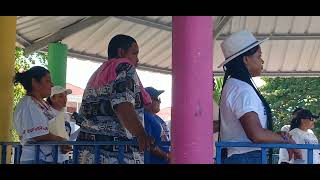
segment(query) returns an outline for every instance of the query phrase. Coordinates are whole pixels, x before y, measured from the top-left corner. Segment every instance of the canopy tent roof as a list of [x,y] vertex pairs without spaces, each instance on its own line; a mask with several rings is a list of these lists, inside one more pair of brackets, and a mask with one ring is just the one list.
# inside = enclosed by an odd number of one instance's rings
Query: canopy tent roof
[[[47,51],[47,43],[60,41],[68,46],[68,56],[75,57],[81,59],[102,62],[107,58],[107,44],[114,35],[119,34],[126,34],[135,38],[140,46],[140,54],[139,52],[140,63],[139,68],[144,70],[153,71],[164,73],[171,73],[172,49],[172,16],[17,16],[16,46],[25,48],[25,53],[28,54],[38,50]],[[213,58],[214,62],[213,71],[216,75],[223,75],[223,69],[217,67],[224,59],[220,47],[220,43],[225,37],[234,32],[245,29],[250,31],[260,39],[270,36],[270,40],[262,44],[262,50],[265,63],[263,75],[270,76],[320,76],[320,54],[319,50],[320,46],[320,17],[316,16],[213,16],[214,26],[214,35],[215,43],[213,53]]]

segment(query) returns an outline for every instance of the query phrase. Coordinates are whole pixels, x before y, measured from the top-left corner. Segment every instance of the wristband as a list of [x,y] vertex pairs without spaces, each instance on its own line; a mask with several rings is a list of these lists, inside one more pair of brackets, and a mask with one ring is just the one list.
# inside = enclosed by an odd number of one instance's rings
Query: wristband
[[289,140],[287,136],[282,136],[282,138],[287,144],[289,141]]

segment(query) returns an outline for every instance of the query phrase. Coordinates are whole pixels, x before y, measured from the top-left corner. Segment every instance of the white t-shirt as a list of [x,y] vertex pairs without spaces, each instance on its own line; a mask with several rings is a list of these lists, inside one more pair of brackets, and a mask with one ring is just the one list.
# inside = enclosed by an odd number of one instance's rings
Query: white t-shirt
[[[295,140],[296,144],[318,144],[318,140],[311,129],[307,129],[309,130],[307,132],[302,130],[298,128],[296,128],[288,132],[292,135],[292,139]],[[294,158],[292,158],[289,162],[289,156],[287,150],[283,148],[280,148],[279,153],[279,163],[283,162],[294,163]],[[320,164],[320,154],[319,156],[320,151],[318,149],[314,149],[313,152],[313,164]],[[307,162],[307,150],[305,149],[301,149],[302,153],[302,158],[304,161],[306,165]]]
[[[35,160],[35,146],[24,146],[28,142],[33,142],[32,138],[48,134],[49,133],[48,126],[48,121],[56,116],[55,114],[50,106],[41,104],[34,99],[30,96],[24,96],[20,101],[16,107],[14,114],[14,127],[19,135],[20,137],[20,142],[22,145],[22,152],[20,161],[26,161]],[[40,146],[40,155],[39,159],[49,162],[53,161],[52,151],[52,147],[48,146]]]
[[[61,149],[59,146],[58,150],[59,154],[58,155],[58,163],[61,163],[67,160],[69,160],[69,153],[63,154],[62,152],[61,154]],[[54,110],[56,117],[59,113],[63,113],[64,117],[64,120],[68,122],[70,122],[70,116],[69,114],[62,111],[57,111],[57,110],[53,108],[53,112]],[[67,132],[67,129],[66,130]]]
[[[290,130],[291,125],[284,125],[281,129],[281,131],[289,132]],[[314,133],[313,134],[315,133],[310,129],[306,130],[310,133]]]
[[[234,78],[229,78],[226,82],[222,93],[220,109],[221,113],[221,141],[242,142],[252,142],[247,136],[243,128],[239,119],[246,113],[251,112],[257,112],[262,128],[266,128],[267,117],[265,109],[262,102],[259,97],[251,86],[245,82],[239,80]],[[260,148],[234,147],[228,149],[228,157],[234,154],[240,154],[256,150],[260,150]]]

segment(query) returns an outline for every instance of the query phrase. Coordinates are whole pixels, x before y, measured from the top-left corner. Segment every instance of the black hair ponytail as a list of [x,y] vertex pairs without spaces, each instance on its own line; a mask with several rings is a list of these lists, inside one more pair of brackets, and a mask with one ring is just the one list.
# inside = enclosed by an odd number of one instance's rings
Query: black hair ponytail
[[47,69],[41,66],[35,66],[26,71],[21,73],[19,72],[15,74],[14,81],[13,81],[15,85],[19,83],[21,83],[24,88],[27,92],[27,93],[31,93],[32,91],[32,79],[34,79],[39,82],[44,76],[50,73]]

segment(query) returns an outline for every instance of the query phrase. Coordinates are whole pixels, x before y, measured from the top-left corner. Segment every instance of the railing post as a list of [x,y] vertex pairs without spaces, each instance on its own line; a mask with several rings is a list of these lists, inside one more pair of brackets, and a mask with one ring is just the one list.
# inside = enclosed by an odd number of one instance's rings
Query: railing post
[[221,157],[221,153],[222,147],[218,144],[216,144],[216,164],[221,164],[222,162],[220,161],[222,161]]
[[18,148],[17,155],[17,161],[18,163],[16,164],[20,164],[20,160],[22,151],[22,145],[18,145],[17,150]]
[[39,164],[39,155],[40,149],[40,145],[35,145],[36,151],[35,149],[35,154],[36,158],[35,156],[36,164]]
[[79,164],[78,157],[78,153],[79,155],[78,150],[78,145],[74,145],[73,148],[73,164]]
[[95,164],[99,164],[100,162],[100,145],[95,145]]
[[18,153],[18,147],[16,146],[14,146],[14,152],[13,150],[14,154],[14,159],[13,163],[16,164],[18,164],[18,156],[19,158]]
[[6,164],[6,159],[7,155],[6,157],[7,151],[7,146],[8,145],[4,144],[2,145],[2,149],[1,153],[2,151],[1,158],[1,164]]
[[58,145],[53,145],[54,150],[53,153],[54,156],[53,157],[54,163],[57,163],[58,161],[58,153],[59,155],[58,149]]
[[146,150],[144,152],[144,164],[150,164],[150,151]]
[[123,161],[124,157],[124,148],[125,150],[124,145],[119,145],[119,151],[118,158],[119,164],[124,164],[124,159]]
[[262,155],[261,161],[262,159],[262,164],[267,164],[267,151],[265,147],[262,147],[261,150],[261,157]]
[[308,159],[307,163],[309,164],[313,164],[313,149],[309,149],[308,147],[308,153],[307,158],[308,156],[307,160]]

